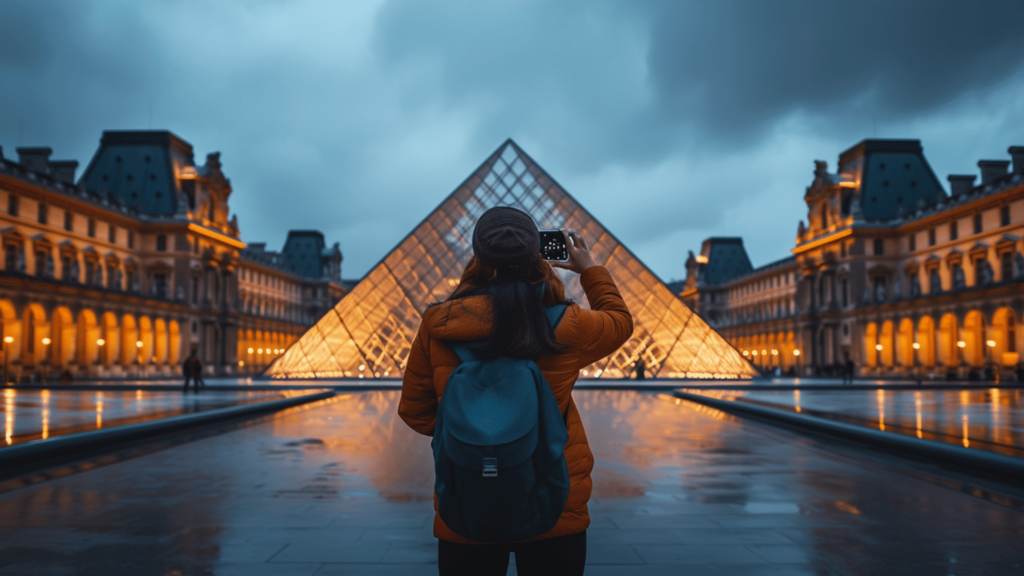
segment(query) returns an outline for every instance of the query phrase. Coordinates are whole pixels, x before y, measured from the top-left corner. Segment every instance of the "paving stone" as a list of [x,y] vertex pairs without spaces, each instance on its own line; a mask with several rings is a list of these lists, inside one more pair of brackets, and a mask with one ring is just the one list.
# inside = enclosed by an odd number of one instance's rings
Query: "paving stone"
[[728,545],[706,545],[696,546],[674,545],[635,545],[634,548],[647,564],[657,564],[688,565],[699,564],[703,565],[726,564],[761,564],[766,562],[744,546]]

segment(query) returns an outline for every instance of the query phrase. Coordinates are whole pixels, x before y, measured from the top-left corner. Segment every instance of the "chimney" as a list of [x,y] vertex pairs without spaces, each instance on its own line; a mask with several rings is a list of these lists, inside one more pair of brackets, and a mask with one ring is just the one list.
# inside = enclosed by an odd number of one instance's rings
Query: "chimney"
[[951,196],[958,196],[972,189],[974,186],[975,175],[951,175],[947,176],[951,186]]
[[1012,158],[1013,166],[1012,171],[1016,174],[1024,174],[1024,146],[1011,146],[1008,151]]
[[987,185],[1001,177],[1006,175],[1010,162],[1005,160],[979,160],[978,165],[981,170],[982,178],[982,185]]
[[49,162],[50,174],[59,181],[69,184],[74,184],[76,170],[79,163],[74,160],[67,160],[63,161],[55,161]]
[[49,156],[52,154],[52,149],[47,147],[20,147],[16,149],[19,156],[19,163],[25,168],[36,172],[47,173],[48,169]]

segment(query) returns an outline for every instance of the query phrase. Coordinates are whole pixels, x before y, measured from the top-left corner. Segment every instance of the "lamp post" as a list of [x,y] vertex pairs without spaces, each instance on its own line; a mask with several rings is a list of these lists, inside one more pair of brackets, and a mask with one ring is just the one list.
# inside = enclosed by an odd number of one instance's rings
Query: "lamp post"
[[5,385],[9,381],[8,374],[8,345],[14,342],[14,338],[11,336],[7,336],[3,338],[3,345],[2,343],[4,358],[4,381]]
[[142,364],[142,351],[143,343],[140,339],[136,341],[137,352],[137,356],[138,374],[141,379],[142,373],[143,369]]
[[797,377],[799,377],[800,371],[800,359],[801,351],[798,349],[794,349],[793,354],[795,358],[796,363],[796,367]]
[[914,368],[916,376],[918,387],[922,384],[921,368],[918,356],[918,352],[920,349],[920,343],[916,342],[912,342],[912,347],[914,350]]
[[990,339],[986,341],[988,362],[992,369],[994,383],[998,384],[1000,380],[999,373],[999,369],[993,357],[994,349],[997,343],[993,340]]

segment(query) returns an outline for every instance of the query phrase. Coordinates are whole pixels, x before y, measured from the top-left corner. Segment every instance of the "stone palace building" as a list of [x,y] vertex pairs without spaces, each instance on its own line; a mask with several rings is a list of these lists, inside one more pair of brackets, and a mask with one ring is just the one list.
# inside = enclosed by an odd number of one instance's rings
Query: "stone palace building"
[[807,375],[838,375],[840,366],[851,360],[860,377],[989,379],[1014,376],[1024,344],[1021,327],[1024,296],[1024,146],[1009,147],[1010,160],[979,160],[980,175],[949,175],[949,194],[930,168],[918,140],[866,140],[840,154],[837,172],[829,173],[826,162],[817,161],[813,179],[804,196],[808,209],[807,223],[800,222],[791,256],[756,269],[752,267],[740,238],[709,238],[697,256],[690,252],[680,296],[761,370]]
[[327,247],[319,231],[291,231],[281,252],[267,251],[264,244],[247,244],[240,239],[237,217],[229,216],[230,182],[222,172],[218,153],[208,154],[204,165],[195,165],[192,146],[168,131],[107,131],[82,177],[75,183],[76,161],[52,161],[50,148],[17,148],[18,162],[6,160],[0,148],[0,234],[3,246],[3,268],[0,274],[0,341],[5,373],[10,380],[37,380],[62,378],[147,378],[179,375],[182,360],[194,350],[210,375],[257,374],[342,297],[344,289],[340,278],[342,255],[337,244]]

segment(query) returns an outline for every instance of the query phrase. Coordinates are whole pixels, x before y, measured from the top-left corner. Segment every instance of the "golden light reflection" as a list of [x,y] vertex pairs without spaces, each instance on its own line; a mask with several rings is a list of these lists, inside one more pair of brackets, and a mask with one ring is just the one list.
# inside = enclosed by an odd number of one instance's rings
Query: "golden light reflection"
[[12,389],[5,389],[5,437],[7,445],[11,445],[13,441],[13,431],[15,420],[15,400],[16,392]]
[[794,390],[794,404],[796,412],[803,412],[800,404],[800,390]]
[[837,501],[833,504],[835,504],[836,508],[842,511],[852,514],[856,515],[860,515],[863,513],[853,505],[847,502],[841,501]]
[[1001,441],[1000,434],[1001,430],[1000,429],[1000,391],[997,387],[990,389],[990,406],[992,421],[993,440],[998,443]]
[[140,413],[142,412],[142,406],[143,392],[141,389],[137,389],[136,392],[135,397],[136,411]]
[[923,438],[922,429],[922,405],[920,392],[914,392],[915,400],[916,422],[916,434],[919,439]]
[[97,392],[96,401],[96,428],[102,428],[103,401],[103,392]]
[[968,414],[962,414],[963,446],[968,448],[970,444],[969,441],[968,431],[969,423]]
[[49,435],[50,399],[50,392],[47,388],[41,391],[42,407],[42,439],[47,439]]
[[879,428],[881,431],[885,431],[885,404],[884,406],[885,398],[885,391],[882,389],[878,389],[876,393],[877,397],[878,408],[879,418]]

